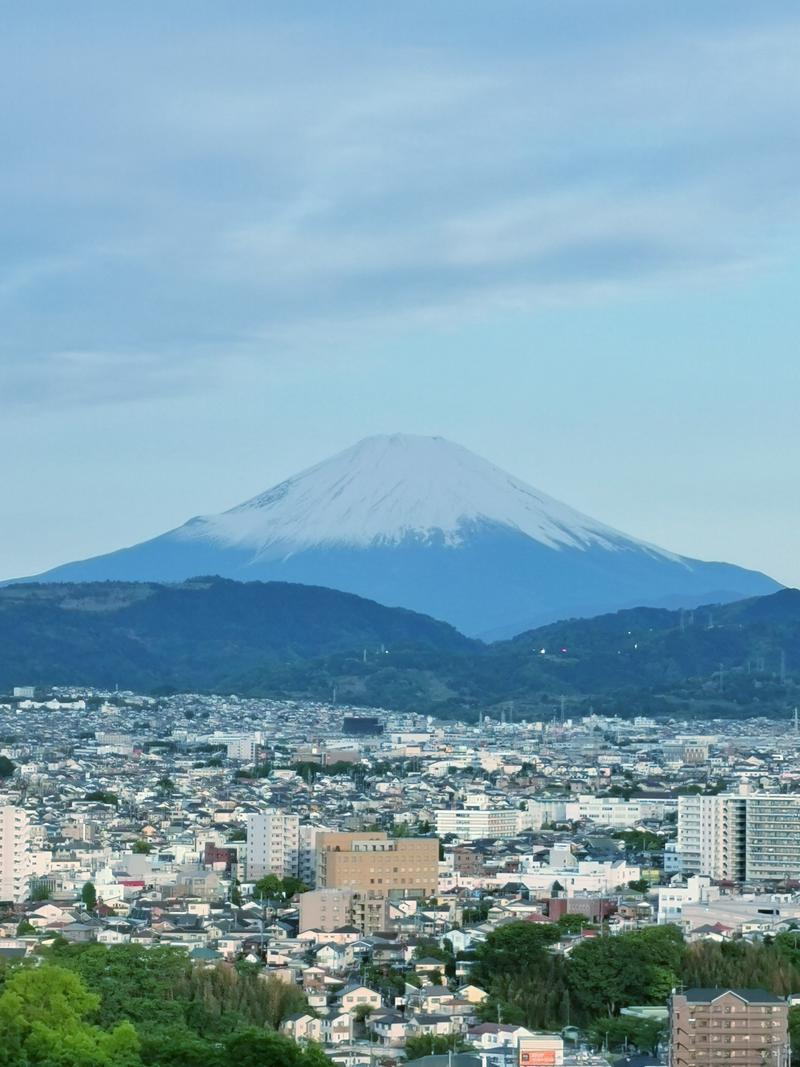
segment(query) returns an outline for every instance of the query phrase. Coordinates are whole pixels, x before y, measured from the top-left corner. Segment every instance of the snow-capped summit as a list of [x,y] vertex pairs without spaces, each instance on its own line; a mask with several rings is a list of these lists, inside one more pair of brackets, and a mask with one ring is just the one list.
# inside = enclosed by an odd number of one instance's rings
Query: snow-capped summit
[[224,513],[198,517],[153,540],[94,559],[65,565],[38,577],[52,582],[107,579],[177,581],[205,573],[243,580],[286,580],[328,586],[422,612],[451,622],[470,635],[505,635],[564,616],[593,614],[634,605],[692,606],[772,592],[780,587],[766,576],[731,565],[701,562],[673,554],[622,533],[549,497],[464,448],[441,438],[397,434],[370,437]]
[[408,538],[456,547],[473,535],[476,527],[491,524],[519,532],[550,548],[568,547],[583,549],[595,544],[612,550],[622,542],[669,555],[626,536],[543,494],[461,446],[442,438],[396,434],[370,437],[223,514],[195,519],[180,530],[183,536],[251,549],[261,558],[284,555],[314,547],[396,545]]

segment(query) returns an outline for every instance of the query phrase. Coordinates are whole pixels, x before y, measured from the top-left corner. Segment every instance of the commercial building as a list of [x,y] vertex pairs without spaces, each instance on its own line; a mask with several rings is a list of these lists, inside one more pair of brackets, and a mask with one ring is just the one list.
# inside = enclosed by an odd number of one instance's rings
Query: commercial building
[[12,805],[0,806],[0,900],[7,902],[20,903],[28,897],[31,869],[29,818],[24,810]]
[[564,1041],[560,1036],[549,1034],[534,1034],[530,1036],[521,1036],[518,1043],[519,1061],[519,1067],[561,1067],[564,1063]]
[[788,1034],[788,1006],[785,1000],[761,989],[701,989],[672,994],[670,1005],[670,1067],[699,1067],[706,1064],[735,1065],[742,1067],[789,1067],[790,1053]]
[[599,825],[620,828],[633,827],[640,821],[649,819],[662,820],[670,813],[677,810],[677,802],[675,798],[657,797],[639,797],[628,800],[621,797],[582,795],[578,797],[578,815],[580,819],[594,822]]
[[371,894],[378,897],[426,897],[436,894],[438,881],[439,841],[434,837],[391,839],[383,832],[318,832],[317,837],[317,864],[316,879],[318,888],[349,888],[366,898]]
[[436,815],[436,829],[439,836],[454,835],[461,840],[495,839],[515,837],[520,831],[520,812],[515,809],[474,809],[464,808],[455,810],[437,810]]

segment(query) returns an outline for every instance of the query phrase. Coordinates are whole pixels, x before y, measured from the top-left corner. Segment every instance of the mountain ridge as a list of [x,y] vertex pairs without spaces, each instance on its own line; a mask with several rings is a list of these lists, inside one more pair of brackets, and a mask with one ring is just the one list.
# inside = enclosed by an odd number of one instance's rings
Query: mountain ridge
[[447,718],[475,718],[481,713],[499,714],[513,704],[517,718],[548,719],[563,696],[570,714],[588,713],[723,716],[788,715],[800,701],[800,590],[788,589],[763,597],[686,611],[641,607],[590,619],[566,619],[489,646],[465,637],[447,624],[331,590],[280,583],[240,583],[211,576],[169,587],[145,583],[29,584],[0,588],[0,689],[17,684],[115,686],[148,692],[166,689],[327,701],[335,687],[342,703],[421,711]]
[[726,563],[706,562],[678,555],[621,532],[546,495],[466,449],[443,439],[397,434],[369,438],[220,514],[196,517],[179,527],[130,548],[57,567],[33,579],[43,581],[183,581],[197,574],[216,574],[239,580],[275,580],[337,588],[391,606],[400,606],[447,621],[470,636],[503,636],[570,615],[590,616],[636,604],[671,602],[689,607],[721,597],[730,600],[773,592],[781,586],[765,575]]

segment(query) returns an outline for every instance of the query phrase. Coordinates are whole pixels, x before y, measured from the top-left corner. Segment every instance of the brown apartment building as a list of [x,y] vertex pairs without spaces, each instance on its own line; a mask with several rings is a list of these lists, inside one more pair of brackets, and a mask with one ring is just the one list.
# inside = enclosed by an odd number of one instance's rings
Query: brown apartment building
[[317,835],[317,888],[351,889],[362,896],[405,898],[420,898],[436,895],[438,881],[439,839],[433,837],[392,839],[382,832],[322,832]]
[[790,1067],[790,1051],[788,1032],[788,1006],[785,1000],[761,989],[742,989],[696,988],[672,995],[670,1006],[671,1027],[670,1058],[671,1067],[704,1067],[718,1064],[727,1067]]

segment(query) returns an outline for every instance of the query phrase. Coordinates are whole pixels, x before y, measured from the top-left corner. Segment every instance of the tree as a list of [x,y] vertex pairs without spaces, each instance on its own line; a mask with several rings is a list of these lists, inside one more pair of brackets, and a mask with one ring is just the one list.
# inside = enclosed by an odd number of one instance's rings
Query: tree
[[97,905],[97,896],[95,886],[91,881],[87,881],[84,885],[81,891],[81,900],[88,912],[94,912]]
[[269,874],[260,879],[255,883],[253,893],[254,897],[283,902],[292,898],[295,894],[307,892],[308,887],[298,879],[291,876],[282,879],[274,874]]
[[139,1042],[133,1027],[125,1021],[109,1032],[85,1021],[98,1009],[100,997],[87,991],[77,975],[56,967],[47,965],[37,968],[16,970],[6,982],[0,997],[0,1063],[5,1067],[106,1067],[140,1067]]
[[84,800],[115,806],[118,806],[118,795],[112,792],[103,790],[96,790],[85,794]]
[[499,1014],[505,1022],[517,1022],[538,1028],[551,1028],[562,1024],[561,1007],[566,989],[564,982],[564,961],[549,950],[560,939],[561,931],[554,923],[510,922],[490,933],[485,942],[477,947],[469,978],[490,994],[479,1011],[482,1017],[496,1021]]
[[6,755],[0,755],[0,779],[6,779],[12,776],[16,770],[16,766]]
[[598,1046],[606,1044],[609,1050],[614,1051],[634,1045],[640,1052],[654,1054],[665,1029],[665,1023],[660,1021],[621,1016],[617,1018],[599,1018],[589,1028],[593,1040]]
[[29,936],[36,933],[36,928],[26,919],[24,919],[19,922],[16,929],[16,933],[18,937]]
[[584,927],[589,924],[589,920],[583,915],[572,913],[565,913],[557,920],[556,924],[561,931],[572,934],[577,934],[581,932]]
[[163,796],[168,796],[173,794],[176,788],[174,781],[170,778],[166,776],[160,778],[156,784],[157,792]]
[[288,1038],[273,1032],[251,1029],[233,1036],[226,1044],[226,1063],[234,1064],[238,1067],[331,1067],[330,1061],[317,1046],[302,1048]]
[[132,852],[135,854],[148,855],[152,850],[152,845],[146,840],[140,839],[135,841],[132,847]]
[[567,981],[573,1002],[584,1019],[589,1020],[602,1016],[616,1017],[622,1007],[637,1003],[662,1004],[679,981],[684,951],[682,935],[675,926],[662,926],[613,937],[599,937],[579,943],[570,955],[567,973]]
[[789,1011],[788,1027],[792,1054],[792,1063],[795,1064],[800,1060],[800,1007],[791,1007]]
[[460,1051],[467,1047],[463,1041],[455,1036],[451,1037],[440,1035],[423,1035],[408,1038],[405,1047],[407,1061],[412,1061],[430,1055],[441,1055],[453,1051]]

